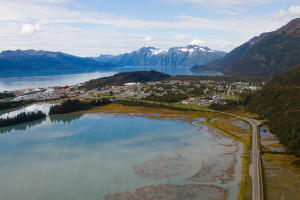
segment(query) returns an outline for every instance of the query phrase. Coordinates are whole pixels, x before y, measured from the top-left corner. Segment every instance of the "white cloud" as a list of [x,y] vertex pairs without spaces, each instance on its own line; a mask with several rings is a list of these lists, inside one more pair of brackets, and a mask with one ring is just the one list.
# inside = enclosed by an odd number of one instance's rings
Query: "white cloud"
[[190,44],[193,45],[203,45],[206,43],[204,41],[197,39],[195,39],[191,41]]
[[175,39],[182,40],[186,38],[186,35],[184,34],[178,34],[173,37],[177,38]]
[[146,41],[150,41],[154,39],[150,36],[148,36],[143,39]]
[[22,27],[21,34],[32,34],[37,32],[41,32],[42,29],[40,24],[34,24],[36,25],[28,24],[24,24]]
[[282,18],[286,17],[286,11],[282,9],[281,8],[278,12],[277,18],[280,19],[284,19]]
[[300,15],[300,6],[291,6],[288,10],[289,15],[293,17],[299,17]]
[[[171,29],[189,29],[193,30],[198,29],[208,29],[228,31],[234,31],[259,34],[261,32],[273,30],[274,28],[278,28],[278,22],[274,23],[275,22],[270,23],[272,17],[264,16],[255,16],[247,17],[249,16],[222,18],[209,18],[189,16],[175,16],[172,22],[148,20],[132,19],[125,16],[120,16],[97,12],[88,12],[77,10],[72,10],[58,6],[45,5],[5,1],[0,0],[1,4],[0,11],[0,21],[17,21],[25,23],[31,23],[33,20],[40,24],[55,24],[68,23],[76,25],[76,23],[83,23],[104,25],[123,28],[146,29],[158,28]],[[254,22],[260,21],[259,26]],[[281,26],[284,23],[280,23]]]
[[218,12],[224,14],[231,15],[235,15],[243,12],[250,9],[250,8],[255,7],[261,5],[278,2],[286,2],[286,0],[208,0],[210,1],[204,0],[156,0],[154,1],[161,2],[171,4],[191,4],[196,6],[202,9],[212,10],[214,12]]
[[291,6],[287,11],[283,9],[280,9],[277,13],[277,14],[276,18],[280,20],[284,19],[288,19],[290,20],[296,17],[300,17],[300,6]]
[[[127,52],[138,49],[151,41],[151,45],[160,48],[168,48],[174,46],[184,46],[194,39],[200,38],[205,40],[205,44],[216,49],[228,50],[234,46],[239,45],[251,38],[263,32],[276,30],[286,23],[291,19],[289,15],[294,15],[298,13],[299,6],[293,6],[288,9],[282,10],[283,19],[274,19],[280,12],[267,13],[263,15],[249,14],[245,14],[238,16],[223,17],[213,16],[206,18],[201,15],[186,16],[186,15],[173,16],[173,19],[161,18],[154,18],[157,20],[144,20],[137,17],[130,16],[114,15],[96,11],[92,12],[88,12],[80,7],[68,7],[63,5],[73,0],[45,0],[41,1],[37,0],[30,0],[26,1],[22,0],[0,0],[0,38],[1,36],[0,46],[4,49],[27,49],[31,48],[57,51],[57,50],[78,55],[88,55],[102,53],[111,53],[115,54]],[[235,5],[244,4],[244,1],[236,0],[225,0],[225,4]],[[198,0],[177,0],[183,2],[196,3],[200,5],[210,1]],[[20,27],[22,27],[21,34],[30,34],[41,32],[33,37],[24,38],[20,33]],[[203,43],[195,40],[193,44],[203,45]],[[215,44],[209,42],[219,40],[221,43]],[[212,0],[213,3],[221,2],[221,0]],[[145,36],[155,34],[154,40],[149,36]],[[235,11],[235,9],[230,9],[226,11]],[[228,43],[224,43],[220,40],[228,41]],[[267,0],[261,0],[263,2],[269,1]],[[283,16],[284,11],[287,16]],[[205,33],[208,29],[209,34]],[[125,33],[120,36],[119,33]],[[129,29],[124,31],[124,28]]]

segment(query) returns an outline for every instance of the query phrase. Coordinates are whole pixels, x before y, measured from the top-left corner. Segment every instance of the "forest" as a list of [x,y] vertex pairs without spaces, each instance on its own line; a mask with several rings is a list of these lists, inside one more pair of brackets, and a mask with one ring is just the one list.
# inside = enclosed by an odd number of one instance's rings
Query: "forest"
[[11,98],[9,97],[14,97],[16,96],[12,93],[8,93],[4,92],[5,93],[0,92],[0,99]]
[[70,100],[70,99],[65,101],[58,105],[54,105],[50,107],[49,115],[60,114],[64,114],[73,112],[83,110],[91,109],[92,107],[99,106],[107,105],[107,104],[111,103],[110,99],[106,98],[102,98],[102,99],[95,101],[97,100],[87,101],[81,101],[78,99]]
[[291,70],[283,74],[273,78],[271,82],[262,89],[262,90],[247,98],[246,104],[246,109],[254,113],[258,113],[261,119],[267,119],[269,127],[271,132],[277,135],[281,143],[285,145],[289,150],[296,153],[300,155],[300,77],[300,61],[297,66]]
[[226,100],[224,105],[224,103],[213,103],[210,105],[209,106],[210,109],[221,111],[233,109],[237,108],[237,106],[242,104],[242,102],[240,101],[230,100]]
[[30,100],[24,101],[26,100],[22,100],[20,101],[12,101],[4,102],[0,102],[0,110],[10,109],[15,108],[29,104],[35,102],[32,100],[28,101]]
[[1,118],[0,119],[0,127],[3,127],[10,126],[23,123],[40,119],[45,118],[46,118],[46,114],[40,111],[36,112],[30,112],[28,113],[24,112],[20,113],[13,117]]
[[99,88],[108,85],[108,86],[117,85],[124,85],[125,83],[132,82],[140,82],[159,81],[164,80],[171,77],[172,76],[163,73],[152,70],[150,71],[145,71],[127,72],[119,73],[114,75],[110,77],[107,77],[91,80],[84,83],[84,87],[88,89]]
[[142,101],[131,99],[133,100],[118,100],[113,103],[115,103],[120,104],[126,106],[135,106],[144,107],[155,108],[168,109],[182,111],[187,111],[192,109],[181,107],[176,107],[172,105],[174,104],[167,105],[167,104],[152,102],[154,103]]
[[181,94],[183,93],[179,94],[170,93],[168,94],[164,94],[166,95],[159,96],[152,94],[144,98],[143,100],[154,101],[165,102],[169,103],[178,102],[182,100],[187,99],[189,97],[188,94]]

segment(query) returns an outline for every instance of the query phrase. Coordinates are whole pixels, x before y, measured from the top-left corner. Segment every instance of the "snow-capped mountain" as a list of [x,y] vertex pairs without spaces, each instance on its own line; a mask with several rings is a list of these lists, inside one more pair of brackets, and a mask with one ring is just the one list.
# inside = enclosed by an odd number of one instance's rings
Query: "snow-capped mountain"
[[[201,46],[193,45],[189,45],[184,47],[173,47],[168,50],[164,49],[160,49],[152,47],[144,47],[136,51],[115,56],[110,57],[109,59],[105,59],[105,62],[110,62],[117,65],[122,66],[192,66],[206,63],[212,60],[219,59],[225,56],[226,54],[225,52],[214,50],[209,49],[211,48]],[[98,57],[93,58],[98,61],[103,61],[103,54]]]

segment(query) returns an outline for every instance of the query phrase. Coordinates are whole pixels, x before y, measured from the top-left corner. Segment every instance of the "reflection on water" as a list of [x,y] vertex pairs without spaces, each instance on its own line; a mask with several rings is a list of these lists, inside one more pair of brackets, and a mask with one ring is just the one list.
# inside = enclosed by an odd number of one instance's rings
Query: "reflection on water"
[[31,128],[41,124],[45,121],[46,121],[45,117],[44,119],[41,119],[30,122],[20,124],[12,126],[2,127],[0,129],[0,133],[3,134],[8,133],[14,131],[23,131]]
[[278,152],[285,152],[285,150],[282,144],[279,143],[279,139],[274,134],[270,132],[268,127],[266,126],[261,126],[260,128],[260,132],[261,144],[266,148],[271,151]]
[[51,116],[49,117],[51,122],[54,123],[58,123],[69,124],[81,118],[84,115],[79,115],[79,114],[77,115],[72,115],[56,116],[55,117]]
[[39,103],[41,104],[36,103],[38,104],[34,104],[27,106],[23,107],[23,108],[11,111],[5,111],[1,113],[0,114],[0,118],[14,117],[15,116],[23,112],[27,112],[26,113],[30,112],[34,112],[41,111],[46,114],[48,114],[51,106],[52,106],[52,104],[46,103]]
[[[34,126],[22,130],[12,129],[10,134],[0,134],[0,189],[1,199],[113,199],[126,199],[127,194],[140,199],[151,199],[155,197],[162,199],[170,198],[170,194],[177,198],[203,199],[207,198],[220,199],[237,199],[241,177],[241,161],[242,147],[239,143],[224,135],[200,123],[196,123],[188,118],[172,116],[167,120],[158,120],[159,114],[148,118],[144,116],[131,116],[101,113],[96,114],[53,116],[39,122]],[[206,172],[206,179],[196,176],[206,170],[207,165],[213,170]],[[199,192],[185,193],[187,191],[202,191],[203,195]]]
[[54,116],[56,117],[50,116],[46,118],[48,119],[41,119],[30,122],[28,122],[20,124],[13,126],[4,127],[0,127],[0,133],[3,134],[8,133],[14,131],[23,131],[32,128],[45,122],[48,122],[49,124],[49,119],[51,123],[56,123],[69,124],[81,118],[84,115],[67,115],[65,116]]
[[233,124],[242,128],[243,129],[250,129],[249,123],[248,125],[245,121],[241,120],[237,120],[233,122]]

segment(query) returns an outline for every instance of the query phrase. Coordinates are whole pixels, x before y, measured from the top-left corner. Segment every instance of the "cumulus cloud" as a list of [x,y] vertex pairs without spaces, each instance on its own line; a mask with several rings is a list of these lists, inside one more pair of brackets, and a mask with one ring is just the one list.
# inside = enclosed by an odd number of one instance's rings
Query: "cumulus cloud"
[[146,41],[151,41],[153,38],[150,36],[148,36],[143,39]]
[[25,24],[22,26],[21,33],[22,34],[31,34],[39,32],[41,32],[42,29],[40,24],[34,24],[36,25],[32,24]]
[[291,6],[288,10],[289,15],[291,15],[293,17],[299,17],[300,15],[300,6]]
[[190,44],[193,45],[203,45],[206,43],[204,41],[197,39],[195,39],[191,41]]

